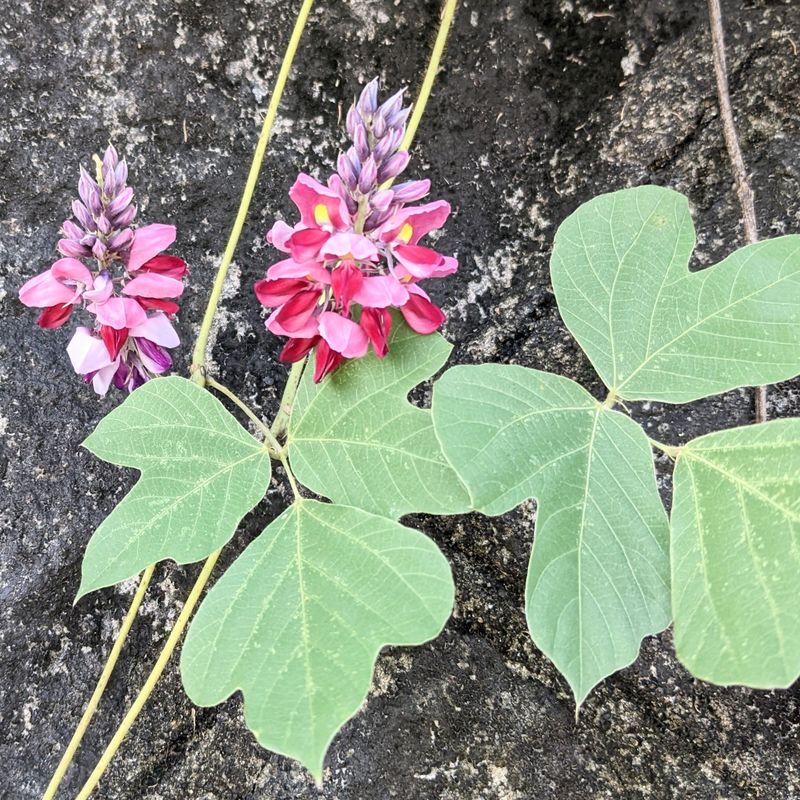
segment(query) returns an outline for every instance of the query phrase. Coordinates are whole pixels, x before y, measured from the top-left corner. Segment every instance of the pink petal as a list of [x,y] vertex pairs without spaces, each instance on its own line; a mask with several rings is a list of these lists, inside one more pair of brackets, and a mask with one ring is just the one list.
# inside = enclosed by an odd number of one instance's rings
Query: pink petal
[[118,329],[125,328],[132,329],[146,322],[147,317],[145,311],[136,300],[129,298],[112,297],[103,303],[93,303],[88,308],[89,312],[96,313],[99,323]]
[[282,278],[305,278],[309,280],[330,284],[330,273],[318,262],[311,261],[305,262],[298,262],[291,259],[286,259],[271,266],[267,271],[267,277],[271,280]]
[[307,174],[301,173],[290,190],[290,196],[300,212],[302,224],[306,227],[318,227],[329,223],[318,221],[318,206],[323,206],[330,220],[330,226],[341,231],[349,226],[351,221],[344,201],[335,191],[323,185]]
[[154,343],[164,347],[171,348],[177,347],[180,343],[179,337],[168,318],[164,313],[160,312],[146,318],[142,323],[130,329],[129,336],[140,338],[146,338]]
[[98,370],[95,374],[92,380],[92,385],[97,394],[101,396],[105,396],[116,373],[119,366],[116,360],[109,365]]
[[54,262],[51,268],[51,272],[56,279],[63,280],[71,280],[82,284],[88,287],[92,287],[93,281],[91,273],[87,267],[80,261],[74,258],[63,258]]
[[334,312],[323,312],[319,317],[319,332],[333,350],[348,358],[357,358],[363,356],[368,350],[369,340],[367,335],[358,324]]
[[287,240],[291,237],[295,230],[282,220],[278,220],[274,224],[272,228],[267,234],[267,241],[275,247],[280,250],[287,253],[289,252],[287,244]]
[[321,247],[331,236],[330,232],[315,227],[310,228],[303,228],[294,232],[287,242],[290,254],[295,261],[302,262],[312,261],[317,258]]
[[176,229],[174,225],[156,224],[151,224],[135,230],[133,242],[129,248],[127,267],[129,272],[135,271],[149,260],[167,248],[176,240]]
[[408,228],[404,232],[404,227],[407,223],[411,229],[409,238],[404,235],[399,243],[407,243],[415,246],[419,239],[431,231],[441,228],[451,211],[450,204],[443,200],[439,200],[421,206],[404,208],[391,218],[382,228],[380,239],[385,242],[395,242],[402,234],[408,234]]
[[26,306],[43,308],[66,303],[71,303],[75,297],[75,290],[64,285],[53,276],[50,269],[28,280],[19,290],[20,301]]
[[179,297],[183,291],[183,282],[177,279],[156,273],[143,273],[124,285],[122,293],[131,296],[142,296],[152,298],[172,298]]
[[94,303],[102,303],[109,299],[113,293],[113,283],[107,273],[103,273],[94,280],[93,288],[83,292],[83,297],[87,300]]
[[410,291],[409,300],[400,310],[409,326],[417,333],[429,334],[435,331],[446,319],[442,311],[428,299],[426,294],[414,286],[415,291]]
[[332,235],[319,251],[323,257],[336,257],[340,258],[351,257],[356,260],[367,260],[374,261],[378,259],[378,252],[374,243],[362,235],[351,233],[342,232]]
[[287,330],[275,319],[280,309],[276,309],[267,319],[265,324],[268,330],[276,335],[304,339],[313,337],[318,334],[318,317],[312,317],[305,326],[297,330],[291,331]]
[[85,375],[116,363],[110,356],[104,343],[101,339],[92,335],[88,328],[82,326],[77,328],[67,347],[67,353],[76,372]]
[[399,263],[403,265],[410,274],[420,279],[436,277],[438,272],[444,268],[444,256],[431,249],[416,245],[405,245],[401,244],[394,247],[392,251]]
[[392,275],[366,277],[358,290],[353,296],[353,301],[365,307],[374,308],[383,308],[391,306],[402,306],[408,299],[408,289]]

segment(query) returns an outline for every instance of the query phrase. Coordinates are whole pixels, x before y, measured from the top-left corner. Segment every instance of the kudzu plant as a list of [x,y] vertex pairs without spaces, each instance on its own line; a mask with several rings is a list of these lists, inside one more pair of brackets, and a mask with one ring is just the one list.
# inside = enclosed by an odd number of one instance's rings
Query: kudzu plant
[[[86,549],[78,596],[121,582],[163,561],[207,562],[169,640],[174,648],[220,552],[268,490],[276,460],[289,480],[293,501],[241,553],[203,599],[186,637],[179,662],[183,684],[193,702],[210,707],[241,691],[246,723],[263,747],[299,760],[320,782],[326,749],[367,696],[376,658],[385,645],[418,645],[439,635],[453,608],[454,586],[448,561],[429,537],[399,522],[406,513],[502,515],[532,497],[538,505],[524,599],[531,638],[564,675],[579,707],[597,683],[636,659],[642,639],[673,624],[676,655],[694,675],[714,683],[784,688],[800,673],[800,420],[785,419],[708,434],[681,446],[652,441],[627,413],[625,402],[686,403],[736,388],[785,380],[800,373],[800,236],[785,236],[744,247],[709,269],[688,271],[695,235],[686,198],[669,189],[646,185],[595,197],[564,220],[555,237],[550,272],[560,314],[609,391],[602,401],[566,377],[518,365],[453,366],[434,381],[430,409],[409,402],[410,391],[445,368],[451,347],[437,331],[445,318],[418,283],[454,273],[457,261],[419,243],[443,225],[451,209],[444,200],[413,206],[429,192],[429,180],[392,183],[405,168],[414,127],[400,93],[379,104],[377,80],[369,83],[346,117],[351,146],[325,185],[302,173],[290,191],[301,218],[294,226],[278,220],[267,238],[284,255],[254,287],[270,332],[288,338],[279,358],[293,364],[278,416],[270,427],[196,361],[192,379],[161,377],[177,338],[169,322],[187,265],[161,252],[176,236],[171,226],[130,227],[134,214],[124,163],[110,147],[92,179],[82,172],[75,222],[64,223],[63,258],[20,290],[23,303],[45,308],[40,325],[62,325],[77,304],[97,316],[94,329],[81,328],[69,348],[74,367],[103,394],[112,383],[132,393],[97,426],[84,445],[105,462],[140,470],[140,479],[93,535]],[[669,517],[657,490],[652,448],[674,460],[672,511]],[[134,707],[79,797],[87,797],[142,705]],[[218,390],[249,416],[254,433],[245,428],[206,388]],[[166,648],[149,683],[157,681],[171,650]]]

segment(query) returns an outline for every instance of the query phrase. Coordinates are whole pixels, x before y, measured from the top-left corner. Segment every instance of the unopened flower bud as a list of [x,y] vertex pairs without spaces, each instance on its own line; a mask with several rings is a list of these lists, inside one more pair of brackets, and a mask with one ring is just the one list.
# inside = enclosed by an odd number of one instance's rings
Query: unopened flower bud
[[106,210],[106,213],[112,220],[123,211],[130,203],[133,197],[133,188],[127,187],[121,191],[109,205]]
[[401,151],[396,153],[383,162],[378,173],[378,182],[381,183],[402,173],[408,164],[410,157],[408,151]]
[[362,91],[356,106],[363,117],[366,118],[375,113],[378,108],[378,96],[379,80],[377,77],[369,82]]
[[96,259],[100,261],[104,260],[107,254],[107,248],[105,244],[99,239],[97,239],[94,244],[92,248],[92,253]]
[[72,203],[72,208],[74,216],[77,218],[81,226],[87,231],[92,231],[96,229],[95,223],[89,211],[81,201],[76,199]]
[[133,222],[137,212],[137,207],[134,205],[130,205],[114,219],[114,223],[117,228],[125,228]]
[[97,227],[98,231],[103,235],[107,235],[111,232],[112,228],[111,224],[105,215],[101,214],[96,218]]
[[83,230],[76,225],[72,220],[65,220],[62,226],[62,230],[67,238],[74,240],[79,243],[84,234]]
[[67,257],[76,258],[80,259],[91,255],[91,249],[72,239],[60,239],[57,244],[57,250],[63,255]]
[[377,168],[374,159],[370,156],[363,163],[358,183],[358,189],[363,194],[367,194],[375,188],[378,174]]
[[402,203],[407,203],[414,202],[427,195],[430,189],[430,179],[424,179],[422,180],[410,181],[399,184],[392,187],[395,202]]
[[125,229],[116,234],[109,239],[107,243],[109,250],[119,253],[120,252],[128,247],[134,238],[134,232],[129,228],[125,228]]
[[384,211],[388,209],[394,198],[394,193],[391,189],[379,190],[370,197],[370,207],[379,211]]
[[338,156],[337,163],[337,171],[342,180],[347,187],[352,190],[356,188],[358,181],[358,174],[354,171],[352,163],[346,154],[342,153]]
[[353,138],[353,145],[358,158],[363,162],[370,156],[370,149],[366,131],[363,125],[359,125],[356,129]]

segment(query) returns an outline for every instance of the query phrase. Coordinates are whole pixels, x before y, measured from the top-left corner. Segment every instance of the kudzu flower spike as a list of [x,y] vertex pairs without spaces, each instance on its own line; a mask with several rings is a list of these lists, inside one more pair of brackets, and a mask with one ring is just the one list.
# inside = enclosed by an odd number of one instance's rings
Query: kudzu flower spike
[[399,176],[408,165],[409,153],[399,150],[410,108],[403,106],[403,90],[378,105],[378,78],[368,84],[347,114],[346,126],[353,145],[338,157],[337,170],[324,185],[302,172],[288,193],[300,212],[300,222],[293,227],[278,220],[266,238],[289,257],[269,267],[266,279],[257,282],[254,289],[261,304],[273,310],[265,324],[271,332],[289,338],[279,357],[284,362],[298,361],[316,348],[314,379],[317,383],[347,359],[365,356],[370,344],[378,358],[386,356],[392,319],[388,308],[398,308],[411,328],[422,335],[434,332],[446,318],[419,285],[419,280],[450,275],[457,270],[457,260],[419,244],[421,237],[442,227],[450,212],[449,204],[442,200],[419,206],[406,206],[429,194],[430,180],[410,181],[382,189],[383,184]]
[[173,225],[153,224],[136,229],[132,225],[138,209],[133,204],[133,190],[126,185],[128,172],[125,162],[110,145],[98,165],[96,181],[81,167],[77,198],[72,205],[74,219],[65,220],[57,247],[62,256],[49,269],[26,282],[19,291],[20,301],[27,306],[43,309],[36,324],[43,328],[58,328],[66,323],[78,305],[96,317],[92,328],[78,327],[67,348],[73,367],[103,396],[111,384],[131,391],[155,375],[165,372],[173,364],[167,349],[178,346],[180,340],[170,321],[179,308],[174,299],[181,295],[187,267],[182,259],[161,253],[175,241],[177,231]]

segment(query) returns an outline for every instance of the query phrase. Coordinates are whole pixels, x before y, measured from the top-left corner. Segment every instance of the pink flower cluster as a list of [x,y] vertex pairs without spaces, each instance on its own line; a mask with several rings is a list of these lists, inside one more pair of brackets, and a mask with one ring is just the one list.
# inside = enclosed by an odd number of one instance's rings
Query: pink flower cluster
[[98,167],[96,181],[82,168],[78,187],[80,199],[74,201],[72,207],[74,218],[64,222],[58,248],[63,257],[55,261],[49,269],[26,282],[19,291],[20,301],[27,306],[44,309],[36,322],[43,328],[58,328],[66,323],[77,306],[81,306],[95,317],[93,327],[78,326],[67,348],[73,367],[102,396],[112,384],[131,391],[155,375],[165,372],[173,363],[167,349],[178,346],[179,338],[170,321],[179,308],[174,301],[183,291],[182,277],[187,273],[186,263],[179,258],[161,253],[176,240],[176,228],[170,225],[152,224],[136,229],[132,225],[137,208],[132,204],[133,190],[127,186],[127,165],[110,145]]
[[399,149],[410,109],[402,106],[403,91],[378,105],[378,78],[368,84],[347,115],[347,128],[354,144],[338,158],[337,171],[324,185],[308,175],[300,174],[289,193],[300,213],[300,222],[293,227],[278,220],[267,236],[269,242],[289,256],[268,268],[266,279],[256,282],[255,291],[260,303],[273,310],[265,324],[271,332],[289,338],[280,355],[282,362],[297,362],[316,348],[314,379],[317,383],[347,359],[365,356],[370,344],[378,358],[386,357],[392,320],[389,308],[398,308],[410,327],[420,334],[430,334],[443,324],[445,316],[418,284],[420,280],[447,276],[457,270],[457,260],[418,243],[427,234],[442,227],[451,210],[446,200],[415,206],[405,205],[426,196],[431,185],[429,180],[412,181],[385,188],[384,183],[397,177],[408,164],[408,153]]

